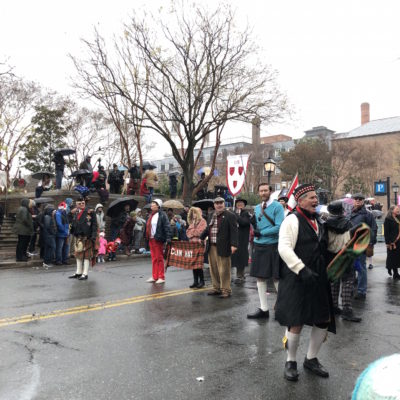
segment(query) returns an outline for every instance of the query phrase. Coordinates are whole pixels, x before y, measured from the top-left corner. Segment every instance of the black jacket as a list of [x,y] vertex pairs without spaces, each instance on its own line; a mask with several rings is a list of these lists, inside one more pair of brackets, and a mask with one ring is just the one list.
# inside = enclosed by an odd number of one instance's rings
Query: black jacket
[[43,231],[45,240],[50,238],[54,238],[56,237],[57,229],[55,218],[55,214],[54,216],[55,211],[53,207],[48,206],[45,210],[44,212],[43,225]]
[[[385,218],[384,225],[384,232],[385,242],[386,244],[390,244],[395,242],[399,234],[399,224],[394,220],[395,219],[391,216]],[[400,244],[396,243],[396,247]]]
[[[172,233],[170,223],[167,216],[165,212],[161,211],[159,211],[159,216],[157,224],[156,231],[154,237],[154,239],[160,242],[164,242],[171,241],[172,235]],[[146,231],[147,225],[147,221],[146,222],[145,231],[145,235],[147,238]]]
[[[234,214],[230,211],[226,210],[222,214],[222,219],[217,235],[217,252],[219,256],[224,257],[230,257],[232,253],[231,250],[231,246],[238,247],[238,230],[236,218]],[[212,220],[214,212],[208,216],[207,223],[207,227],[201,236],[203,240],[210,235],[210,224]]]
[[232,266],[239,267],[244,267],[248,265],[248,260],[249,256],[248,249],[250,229],[250,215],[246,210],[242,210],[240,214],[234,214],[237,220],[238,228],[238,241],[239,245],[237,251],[233,254],[231,259],[232,261]]
[[97,234],[97,221],[96,216],[94,210],[87,208],[85,208],[84,212],[78,220],[79,211],[75,213],[72,223],[71,232],[74,236],[78,237],[80,236],[85,237],[89,239],[96,240]]

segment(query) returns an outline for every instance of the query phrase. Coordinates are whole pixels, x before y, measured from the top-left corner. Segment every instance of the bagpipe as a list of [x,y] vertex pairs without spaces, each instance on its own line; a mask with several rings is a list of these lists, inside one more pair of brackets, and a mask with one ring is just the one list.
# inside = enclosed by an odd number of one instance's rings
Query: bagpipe
[[358,257],[366,251],[369,245],[371,233],[368,224],[362,223],[352,230],[352,237],[329,264],[327,267],[327,273],[328,279],[332,282],[338,281],[348,268],[353,268],[353,266]]

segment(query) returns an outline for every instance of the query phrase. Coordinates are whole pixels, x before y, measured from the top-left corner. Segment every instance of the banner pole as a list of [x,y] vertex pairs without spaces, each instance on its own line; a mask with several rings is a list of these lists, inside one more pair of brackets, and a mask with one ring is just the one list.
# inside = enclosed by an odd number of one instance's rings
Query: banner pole
[[235,210],[236,196],[233,196],[233,212]]

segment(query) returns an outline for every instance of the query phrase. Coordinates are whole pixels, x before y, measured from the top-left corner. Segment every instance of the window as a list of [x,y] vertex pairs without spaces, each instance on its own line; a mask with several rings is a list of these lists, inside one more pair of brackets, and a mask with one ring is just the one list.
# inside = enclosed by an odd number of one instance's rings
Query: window
[[174,164],[173,163],[169,163],[169,170],[172,170],[174,168]]
[[165,172],[165,164],[161,164],[161,169],[160,167],[161,172]]

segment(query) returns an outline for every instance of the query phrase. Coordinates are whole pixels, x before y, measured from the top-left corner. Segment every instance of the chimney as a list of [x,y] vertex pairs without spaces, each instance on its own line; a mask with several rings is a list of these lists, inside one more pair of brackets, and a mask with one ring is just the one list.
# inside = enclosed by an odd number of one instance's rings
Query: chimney
[[260,144],[260,124],[261,122],[259,118],[257,117],[255,117],[252,121],[252,144],[256,146],[259,146]]
[[363,125],[369,122],[370,122],[370,107],[369,103],[362,103],[361,106],[361,125]]

